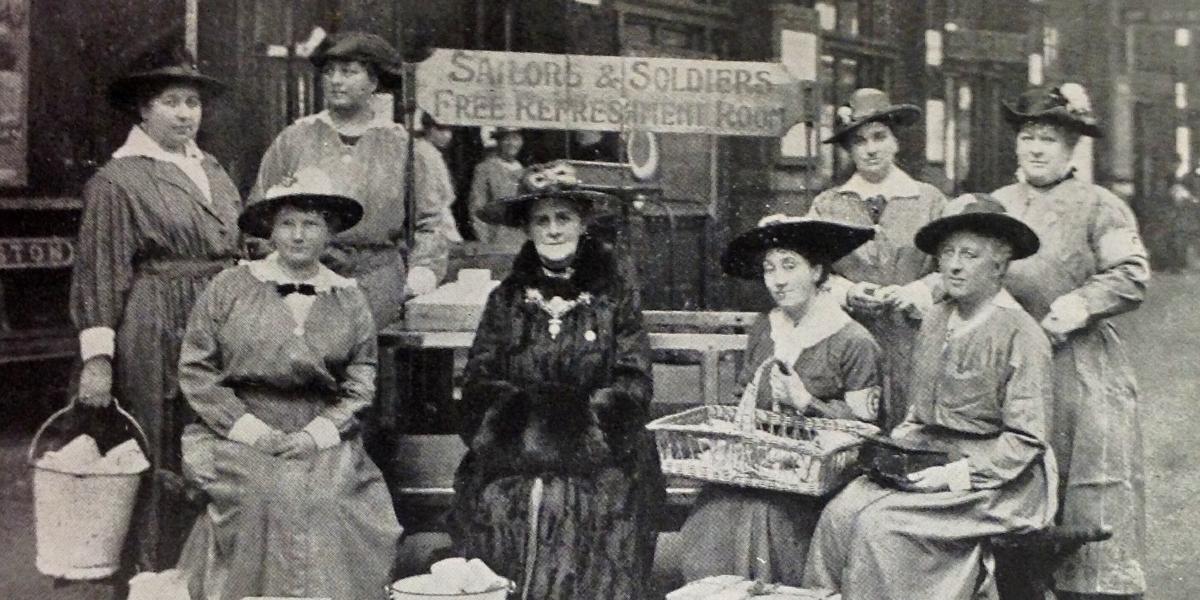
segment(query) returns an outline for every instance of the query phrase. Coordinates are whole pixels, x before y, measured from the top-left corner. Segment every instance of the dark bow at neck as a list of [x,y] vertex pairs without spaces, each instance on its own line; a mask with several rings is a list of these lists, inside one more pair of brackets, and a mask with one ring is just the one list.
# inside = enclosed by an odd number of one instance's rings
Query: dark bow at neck
[[283,284],[277,284],[276,289],[280,295],[285,297],[291,294],[298,294],[311,296],[316,294],[315,285],[303,283],[298,284],[290,283],[285,283]]

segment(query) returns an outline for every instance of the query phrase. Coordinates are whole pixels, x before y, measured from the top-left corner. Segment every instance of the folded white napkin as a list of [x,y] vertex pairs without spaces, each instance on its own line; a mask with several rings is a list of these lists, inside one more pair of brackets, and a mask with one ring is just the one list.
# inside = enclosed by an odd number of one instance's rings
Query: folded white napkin
[[109,450],[104,456],[100,454],[96,440],[89,435],[82,433],[58,451],[47,451],[36,463],[38,467],[76,474],[136,474],[148,469],[150,464],[135,440],[130,439]]

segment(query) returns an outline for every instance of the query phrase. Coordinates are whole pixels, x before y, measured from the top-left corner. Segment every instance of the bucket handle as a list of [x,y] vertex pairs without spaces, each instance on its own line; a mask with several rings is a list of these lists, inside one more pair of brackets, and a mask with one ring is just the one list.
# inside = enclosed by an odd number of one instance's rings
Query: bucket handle
[[[36,461],[34,455],[41,437],[49,425],[72,409],[76,407],[77,396],[72,396],[68,405],[52,414],[37,430],[30,444],[27,454],[28,465],[34,465]],[[121,407],[117,398],[112,397],[112,406],[122,416],[132,423],[144,449],[149,449],[148,436],[135,418]]]

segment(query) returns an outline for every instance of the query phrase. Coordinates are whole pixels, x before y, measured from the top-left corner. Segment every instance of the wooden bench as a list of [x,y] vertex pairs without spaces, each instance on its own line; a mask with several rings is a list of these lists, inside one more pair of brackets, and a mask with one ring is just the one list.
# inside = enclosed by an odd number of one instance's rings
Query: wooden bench
[[990,539],[989,543],[995,553],[997,569],[997,582],[1001,600],[1045,600],[1053,597],[1053,573],[1064,558],[1088,543],[1106,540],[1112,537],[1112,531],[1108,529],[1052,526],[1046,529],[1027,533],[996,536]]

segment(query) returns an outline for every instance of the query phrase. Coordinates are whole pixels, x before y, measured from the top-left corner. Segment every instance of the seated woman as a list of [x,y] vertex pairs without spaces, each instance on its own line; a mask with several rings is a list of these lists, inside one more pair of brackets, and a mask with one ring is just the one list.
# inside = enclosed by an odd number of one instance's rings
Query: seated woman
[[[724,272],[735,277],[762,280],[778,306],[751,328],[744,369],[738,380],[744,387],[740,406],[822,417],[875,421],[878,417],[880,349],[866,329],[849,317],[822,287],[830,272],[830,265],[872,237],[872,229],[826,221],[776,216],[764,219],[758,227],[735,238],[723,257]],[[817,498],[779,492],[708,485],[682,529],[683,573],[688,581],[719,574],[735,574],[764,581],[800,585],[809,542],[823,503]]]
[[195,526],[179,565],[189,573],[192,598],[236,600],[249,596],[376,598],[388,582],[401,530],[380,471],[365,454],[359,436],[359,413],[370,405],[375,394],[376,334],[368,303],[353,280],[339,277],[317,261],[332,235],[357,223],[363,211],[355,200],[333,195],[322,171],[304,170],[245,209],[237,223],[244,233],[271,240],[275,252],[264,258],[219,273],[195,305],[184,337],[180,362],[179,385],[201,422],[186,427],[182,441],[185,474],[209,495],[211,502]]
[[462,436],[470,449],[456,472],[454,501],[449,520],[455,548],[463,557],[478,558],[519,585],[519,599],[578,599],[647,598],[656,542],[655,510],[665,499],[664,483],[651,433],[644,429],[652,391],[648,338],[642,322],[639,289],[619,269],[616,255],[586,232],[591,218],[611,207],[612,196],[580,188],[569,165],[532,166],[522,178],[520,195],[491,201],[478,215],[492,223],[522,228],[529,238],[515,258],[512,273],[490,294],[468,360],[460,409]]
[[981,544],[988,536],[1048,527],[1055,515],[1057,474],[1047,442],[1046,415],[1051,392],[1049,343],[1036,322],[1000,287],[1010,261],[1033,255],[1040,245],[1035,233],[987,195],[965,195],[947,205],[946,215],[922,227],[915,236],[916,247],[938,258],[947,298],[926,314],[917,339],[907,418],[890,436],[909,445],[937,446],[962,459],[913,472],[895,489],[879,485],[862,476],[829,503],[819,521],[807,561],[804,585],[838,590],[846,600],[936,598],[940,600],[970,599],[985,591],[995,597],[990,555]]

